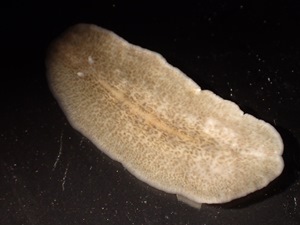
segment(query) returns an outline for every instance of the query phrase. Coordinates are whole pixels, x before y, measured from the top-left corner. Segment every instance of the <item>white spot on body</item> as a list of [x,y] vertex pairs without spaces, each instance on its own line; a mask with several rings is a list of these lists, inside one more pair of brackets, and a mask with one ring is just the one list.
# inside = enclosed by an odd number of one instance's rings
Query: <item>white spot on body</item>
[[195,115],[188,114],[185,116],[185,120],[188,124],[193,126],[194,125],[198,123],[199,122],[197,118],[198,117],[193,116]]
[[193,94],[199,94],[201,92],[201,88],[191,79],[189,77],[186,81],[189,88],[190,86],[191,90],[195,93]]
[[208,118],[205,123],[203,129],[204,132],[213,136],[218,135],[216,136],[222,137],[223,143],[227,143],[231,145],[231,147],[235,148],[237,146],[237,142],[233,140],[236,140],[236,133],[231,129],[225,126],[219,121],[216,120],[212,118]]
[[80,77],[84,77],[86,75],[82,72],[77,72],[77,75]]
[[194,92],[196,95],[200,94],[201,90],[200,88],[196,88],[195,90],[194,88]]
[[91,55],[90,57],[89,55],[88,60],[88,62],[91,66],[94,62],[94,60]]

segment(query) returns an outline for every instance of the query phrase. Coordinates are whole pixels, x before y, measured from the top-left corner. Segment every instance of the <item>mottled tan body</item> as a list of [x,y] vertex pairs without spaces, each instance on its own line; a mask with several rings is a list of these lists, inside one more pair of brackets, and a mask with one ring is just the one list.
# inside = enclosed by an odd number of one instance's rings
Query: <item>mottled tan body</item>
[[109,31],[93,25],[80,24],[71,28],[53,44],[47,61],[49,85],[73,127],[87,137],[98,147],[112,158],[120,162],[137,177],[147,183],[166,192],[179,194],[198,203],[222,203],[245,195],[265,186],[282,172],[283,166],[282,154],[283,146],[280,136],[271,125],[242,112],[236,104],[225,100],[206,90],[200,90],[199,86],[176,68],[172,67],[158,54],[131,44]]

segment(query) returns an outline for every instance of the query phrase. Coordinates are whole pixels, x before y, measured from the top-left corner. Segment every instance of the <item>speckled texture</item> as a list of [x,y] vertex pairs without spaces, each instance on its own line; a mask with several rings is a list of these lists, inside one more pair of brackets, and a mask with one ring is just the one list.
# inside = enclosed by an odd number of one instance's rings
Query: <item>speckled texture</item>
[[[63,2],[56,4],[52,1],[39,1],[33,5],[29,2],[11,1],[7,2],[11,7],[3,6],[0,14],[2,35],[1,36],[1,72],[0,93],[1,99],[0,124],[0,224],[21,225],[43,224],[84,225],[114,224],[134,225],[139,224],[150,225],[223,225],[227,224],[238,225],[268,224],[273,225],[299,225],[300,217],[300,147],[300,95],[299,74],[300,68],[299,1],[202,1],[197,3],[173,2],[166,7],[148,2],[136,4],[115,0],[111,1],[96,1],[92,7],[88,7],[86,2],[77,6],[75,1],[63,7]],[[285,148],[283,155],[285,166],[282,174],[268,186],[245,197],[227,204],[208,205],[204,204],[200,211],[177,201],[175,195],[159,191],[132,176],[121,164],[109,158],[90,142],[72,128],[49,90],[45,74],[45,54],[50,42],[70,26],[80,22],[93,23],[112,30],[130,42],[162,54],[170,64],[174,65],[187,74],[204,89],[208,89],[225,99],[238,103],[242,110],[272,124],[279,132],[283,140]]]
[[80,24],[71,28],[52,45],[47,62],[48,78],[51,89],[72,125],[112,158],[120,162],[138,178],[161,190],[182,195],[198,203],[223,203],[250,193],[265,186],[282,172],[283,168],[282,152],[283,144],[280,136],[271,125],[242,112],[234,102],[227,101],[206,90],[201,90],[199,86],[179,70],[169,65],[161,55],[130,44],[110,31],[93,25]]

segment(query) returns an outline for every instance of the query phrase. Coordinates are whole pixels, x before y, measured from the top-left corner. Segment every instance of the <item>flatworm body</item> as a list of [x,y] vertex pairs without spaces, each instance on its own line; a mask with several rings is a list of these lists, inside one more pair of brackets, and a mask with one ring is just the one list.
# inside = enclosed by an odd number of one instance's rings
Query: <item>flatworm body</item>
[[225,100],[208,90],[201,90],[199,86],[179,70],[168,64],[161,55],[131,44],[112,32],[94,25],[80,24],[71,28],[53,43],[47,60],[48,80],[52,91],[72,126],[88,138],[100,149],[113,159],[120,162],[139,179],[163,191],[176,194],[189,201],[200,203],[223,203],[246,195],[265,186],[281,173],[284,165],[282,157],[283,145],[281,137],[271,125],[248,114],[244,114],[235,103]]

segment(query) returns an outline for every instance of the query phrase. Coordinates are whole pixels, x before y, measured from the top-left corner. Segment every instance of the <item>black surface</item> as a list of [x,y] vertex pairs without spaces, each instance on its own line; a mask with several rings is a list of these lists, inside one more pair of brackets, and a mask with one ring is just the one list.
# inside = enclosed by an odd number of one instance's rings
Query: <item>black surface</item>
[[[66,5],[42,2],[38,4],[16,3],[1,8],[1,83],[0,146],[1,150],[0,199],[0,224],[204,224],[282,224],[293,225],[300,224],[300,161],[299,157],[300,123],[300,81],[300,37],[297,33],[300,26],[300,9],[298,1],[263,1],[248,3],[241,1],[215,1],[192,3],[171,3],[163,5],[156,3],[126,5],[117,1],[103,3],[79,5],[74,4]],[[68,27],[79,22],[93,23],[112,30],[130,42],[160,53],[173,65],[179,68],[199,84],[204,89],[209,89],[224,98],[234,101],[245,111],[274,125],[282,135],[285,145],[284,158],[286,166],[282,175],[266,188],[237,201],[222,205],[204,205],[200,211],[178,202],[174,195],[167,194],[150,187],[135,178],[118,163],[111,160],[77,132],[71,128],[64,115],[49,91],[46,80],[44,61],[48,44]]]

